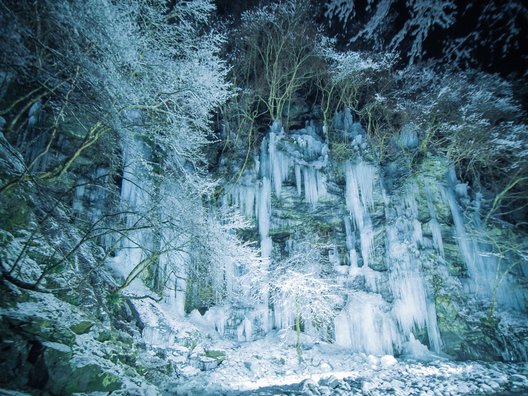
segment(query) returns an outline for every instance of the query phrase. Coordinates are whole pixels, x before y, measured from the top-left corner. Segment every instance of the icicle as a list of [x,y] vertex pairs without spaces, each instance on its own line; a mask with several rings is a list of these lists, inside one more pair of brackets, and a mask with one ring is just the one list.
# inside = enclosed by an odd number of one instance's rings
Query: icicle
[[302,194],[302,183],[301,170],[300,165],[296,164],[295,167],[295,177],[297,193],[297,194],[300,198]]
[[[144,158],[148,157],[147,149],[143,143],[132,138],[130,138],[123,143],[123,178],[121,186],[121,202],[124,207],[132,212],[141,210],[148,202],[149,197],[146,193],[147,186],[145,186],[145,182],[147,170],[144,164]],[[140,230],[129,232],[126,238],[122,238],[121,247],[123,251],[123,256],[120,263],[121,267],[119,270],[126,277],[132,269],[138,265],[143,258],[142,247],[148,247],[150,243],[150,235],[148,231]],[[127,214],[125,220],[127,227],[133,229],[134,225],[137,220],[137,215],[131,214]]]
[[350,252],[355,249],[355,240],[350,219],[350,216],[345,216],[344,219],[346,238],[346,242],[347,250]]
[[225,333],[225,328],[227,319],[226,308],[221,306],[216,306],[208,309],[203,318],[206,322],[206,323],[212,327],[217,331],[219,335],[223,337]]
[[240,197],[239,197],[241,213],[247,217],[251,217],[254,215],[255,207],[255,194],[256,194],[254,185],[249,186],[243,186],[240,190]]
[[281,139],[283,132],[282,130],[280,136],[273,132],[274,128],[272,128],[272,132],[270,132],[269,139],[269,158],[271,169],[271,173],[275,195],[279,198],[281,193],[282,187],[282,182],[286,180],[289,172],[290,162],[288,156],[277,149],[276,145],[277,141]]
[[413,241],[419,245],[423,245],[423,234],[421,224],[419,220],[415,219],[413,221]]
[[427,320],[427,330],[430,347],[433,351],[438,353],[441,352],[442,346],[442,342],[440,333],[437,321],[437,317],[435,303],[432,301],[428,301],[427,306],[428,313]]
[[272,241],[269,236],[271,211],[271,184],[268,178],[264,177],[261,182],[259,193],[258,206],[258,225],[261,244],[261,253],[262,257],[268,258],[271,256],[272,246]]
[[419,272],[415,270],[416,263],[412,261],[408,247],[406,243],[399,240],[398,235],[398,228],[394,225],[387,226],[387,235],[388,257],[392,265],[390,277],[391,286],[395,296],[394,311],[399,324],[406,336],[413,330],[414,326],[424,327],[427,315],[425,287],[424,286]]
[[374,209],[373,190],[376,170],[374,166],[367,164],[363,162],[359,162],[354,169],[361,194],[361,199],[363,206],[366,211],[367,208]]
[[237,328],[237,337],[239,342],[243,342],[244,341],[248,342],[252,340],[253,339],[252,334],[253,330],[252,329],[252,322],[246,317],[244,317],[244,319]]
[[[506,307],[520,310],[524,309],[526,298],[519,287],[515,278],[510,274],[506,274],[499,284],[496,276],[506,270],[501,264],[494,252],[494,248],[485,243],[479,243],[478,237],[482,236],[486,232],[480,223],[480,219],[474,222],[474,228],[475,236],[468,234],[464,220],[455,195],[455,189],[462,184],[457,181],[454,168],[451,168],[448,174],[448,187],[442,190],[451,210],[457,242],[468,271],[469,277],[467,284],[468,290],[488,301],[495,295],[498,304]],[[476,217],[479,213],[474,213],[472,217]],[[462,195],[461,199],[468,199]],[[477,202],[477,210],[480,203]]]
[[358,257],[357,252],[355,248],[353,248],[353,249],[349,251],[349,256],[350,266],[353,268],[357,268],[358,266]]
[[227,196],[229,204],[238,208],[239,208],[241,214],[249,218],[253,218],[255,215],[255,203],[257,192],[255,186],[254,173],[245,173],[241,179],[239,184],[231,185],[226,187],[227,191]]
[[262,240],[266,239],[269,235],[270,226],[271,204],[271,187],[270,180],[265,176],[261,181],[259,192],[258,206],[258,222],[259,234]]
[[361,163],[354,165],[347,161],[345,166],[346,186],[346,202],[347,208],[354,219],[360,238],[361,250],[364,266],[368,266],[371,252],[373,248],[373,241],[374,237],[372,223],[368,211],[368,207],[373,207],[373,194],[374,170],[372,166]]
[[277,329],[290,329],[294,327],[295,321],[295,315],[292,307],[281,302],[276,302],[274,305],[274,327]]
[[187,285],[186,280],[177,276],[175,284],[175,308],[176,314],[183,317],[185,313],[185,307],[186,291]]
[[305,194],[305,198],[307,202],[313,204],[317,203],[318,199],[317,183],[316,172],[314,168],[310,167],[303,167],[303,174]]
[[433,242],[434,246],[437,251],[443,259],[445,257],[443,243],[440,226],[437,219],[432,196],[431,192],[428,186],[425,186],[426,197],[427,203],[428,208],[431,219],[429,224],[433,238]]
[[335,341],[336,345],[339,345],[348,348],[352,347],[351,332],[349,324],[349,319],[346,311],[342,310],[334,319],[335,337]]
[[316,171],[316,181],[317,189],[318,199],[323,198],[327,195],[326,180],[326,176],[322,173],[320,171]]
[[[473,240],[467,234],[462,214],[458,206],[454,192],[452,187],[443,189],[443,194],[448,202],[455,227],[455,232],[459,250],[462,255],[472,281],[469,289],[475,292],[487,294],[491,289],[491,282],[489,275],[489,269],[485,268],[483,260],[478,251],[478,248]],[[495,271],[490,272],[493,275]]]

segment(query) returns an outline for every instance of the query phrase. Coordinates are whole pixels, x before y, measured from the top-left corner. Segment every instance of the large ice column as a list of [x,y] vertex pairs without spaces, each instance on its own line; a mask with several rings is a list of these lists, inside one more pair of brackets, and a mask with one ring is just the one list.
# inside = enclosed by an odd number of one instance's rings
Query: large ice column
[[393,310],[395,318],[403,335],[408,339],[416,329],[427,329],[430,347],[438,353],[441,348],[441,341],[440,334],[436,320],[436,312],[432,296],[428,295],[421,268],[421,263],[417,254],[421,239],[421,232],[417,232],[418,205],[417,201],[419,194],[417,184],[410,184],[401,202],[395,203],[396,216],[387,220],[386,232],[387,262],[390,268],[389,277],[390,286],[394,296]]
[[301,197],[302,193],[302,177],[301,168],[299,164],[295,164],[295,174],[296,188],[298,197]]
[[258,198],[257,197],[258,209],[258,226],[261,245],[261,251],[262,257],[268,258],[271,256],[272,242],[269,234],[270,230],[271,210],[271,182],[266,176],[260,182]]
[[313,204],[317,202],[319,197],[316,170],[311,167],[303,167],[303,173],[302,171],[304,181],[305,199],[308,202]]
[[353,164],[350,161],[345,164],[346,189],[346,205],[349,212],[353,218],[360,237],[361,253],[363,260],[363,265],[368,266],[370,257],[373,247],[373,242],[374,236],[372,222],[368,210],[374,206],[373,195],[373,188],[375,177],[375,168],[371,165],[361,162]]
[[[169,223],[171,214],[159,210],[157,214],[152,210],[155,204],[147,191],[152,191],[147,160],[150,155],[145,145],[140,141],[130,137],[123,143],[123,155],[124,163],[123,178],[121,188],[121,204],[127,213],[125,219],[127,227],[131,230],[121,242],[120,251],[118,255],[119,262],[117,270],[126,278],[135,268],[140,268],[146,257],[154,252],[161,252],[157,256],[156,271],[152,275],[153,285],[163,291],[163,303],[167,311],[177,315],[184,315],[186,284],[186,268],[189,258],[187,253],[175,247],[185,245],[187,241],[180,231],[165,227],[160,227],[156,233],[149,227],[140,227],[147,213],[152,216],[151,220],[159,221],[160,224]],[[179,185],[168,180],[156,187],[161,195],[169,197],[176,202],[181,199],[182,193]],[[138,277],[134,282],[136,286],[146,290]]]
[[[271,182],[272,172],[271,157],[269,151],[269,141],[273,138],[268,136],[261,142],[260,159],[260,179],[258,182],[258,189],[256,199],[256,213],[261,249],[261,253],[262,257],[267,258],[271,257],[272,245],[272,241],[269,235],[271,216]],[[274,128],[277,129],[280,124],[276,122],[274,124]]]
[[220,336],[224,336],[225,332],[225,329],[228,317],[228,309],[223,306],[215,306],[208,309],[204,315],[203,320],[217,331]]
[[269,137],[268,156],[269,154],[270,170],[271,176],[273,183],[274,191],[276,196],[280,198],[282,187],[282,183],[287,179],[290,166],[290,157],[277,148],[277,143],[283,138],[284,132],[280,124],[277,121],[273,123]]
[[247,342],[252,341],[253,337],[253,325],[251,321],[251,320],[246,317],[245,316],[243,320],[237,328],[237,340],[240,342],[246,341]]
[[400,346],[402,341],[400,335],[390,314],[388,304],[376,293],[356,292],[351,294],[347,305],[334,320],[335,334],[336,344],[350,349],[355,352],[362,352],[377,355],[394,354],[394,346]]
[[273,311],[274,327],[277,329],[290,329],[294,328],[295,322],[295,314],[292,306],[289,305],[282,302],[275,302],[273,307]]
[[143,143],[132,138],[128,138],[123,144],[123,177],[121,187],[121,201],[131,208],[139,208],[148,201],[148,195],[143,187],[146,176],[148,172],[145,165],[148,155],[147,147]]
[[256,213],[256,206],[255,202],[258,191],[258,186],[256,186],[256,176],[254,170],[245,172],[237,183],[226,186],[226,194],[224,203],[238,208],[241,214],[250,219],[255,217]]

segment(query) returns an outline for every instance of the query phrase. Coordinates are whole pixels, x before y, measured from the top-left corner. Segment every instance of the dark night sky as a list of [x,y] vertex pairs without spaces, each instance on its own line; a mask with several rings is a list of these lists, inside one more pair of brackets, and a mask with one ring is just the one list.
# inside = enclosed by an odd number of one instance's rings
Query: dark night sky
[[[469,67],[479,68],[492,73],[499,73],[505,77],[521,77],[527,73],[528,67],[528,9],[523,0],[506,1],[500,0],[457,0],[457,20],[448,30],[436,29],[423,44],[426,51],[425,59],[435,58],[439,57],[446,41],[467,37],[477,32],[481,40],[473,40],[471,44],[474,56]],[[218,15],[223,18],[230,17],[236,18],[244,11],[260,4],[265,4],[271,2],[264,0],[248,0],[244,1],[222,0],[216,0],[217,10]],[[329,30],[328,20],[324,18],[324,1],[311,0],[314,8],[314,19],[326,27],[328,34],[337,36],[341,43],[346,43],[354,33],[354,29],[350,28],[345,32],[342,25],[334,23]],[[409,15],[406,9],[404,0],[397,0],[392,9],[399,14],[394,18],[393,24],[387,28],[387,40],[404,24]],[[504,42],[503,36],[512,36],[507,25],[511,20],[515,20],[516,26],[520,28],[518,34],[514,35],[519,46],[510,50],[503,54],[502,49]],[[365,10],[367,4],[366,0],[356,0],[357,17],[348,25],[359,26],[369,17]],[[499,11],[492,14],[493,20],[486,19],[479,23],[479,19],[486,7]],[[510,5],[515,4],[526,12],[511,11],[507,14],[503,12],[506,4]],[[353,49],[363,49],[368,48],[368,43],[357,43]]]

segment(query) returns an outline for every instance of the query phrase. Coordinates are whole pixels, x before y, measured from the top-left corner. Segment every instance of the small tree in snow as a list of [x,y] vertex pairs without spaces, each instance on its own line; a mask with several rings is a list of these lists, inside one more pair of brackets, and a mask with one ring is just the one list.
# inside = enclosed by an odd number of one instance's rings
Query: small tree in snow
[[301,326],[309,323],[320,329],[326,329],[331,325],[334,315],[334,307],[338,301],[337,290],[335,285],[320,277],[316,272],[312,271],[317,263],[311,262],[312,255],[308,253],[298,253],[292,256],[282,263],[275,271],[270,284],[271,302],[275,305],[280,305],[293,314],[295,320],[296,346],[300,359],[301,353],[301,344],[300,340]]

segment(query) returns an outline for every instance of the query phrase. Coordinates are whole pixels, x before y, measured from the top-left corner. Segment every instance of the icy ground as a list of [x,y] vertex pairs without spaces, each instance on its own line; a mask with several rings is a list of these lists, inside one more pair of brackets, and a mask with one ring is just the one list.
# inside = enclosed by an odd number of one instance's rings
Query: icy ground
[[[281,335],[272,335],[260,340],[241,344],[225,341],[197,347],[192,353],[189,360],[190,364],[183,368],[179,379],[167,385],[163,391],[167,395],[376,395],[482,395],[528,394],[528,364],[472,362],[456,362],[443,357],[423,354],[417,359],[397,359],[389,355],[381,357],[354,354],[330,344],[305,341],[300,363],[294,344],[294,335]],[[225,360],[216,368],[204,371],[192,366],[193,357],[202,354],[204,350],[223,350],[226,354]]]
[[[247,342],[235,342],[219,336],[218,330],[223,320],[217,323],[198,314],[177,317],[169,314],[164,306],[145,300],[134,303],[146,325],[142,335],[153,360],[160,359],[160,365],[172,361],[175,373],[169,381],[164,381],[158,388],[163,395],[379,395],[528,395],[528,363],[477,362],[473,361],[460,362],[431,352],[423,345],[413,339],[404,345],[402,357],[368,355],[360,353],[352,353],[348,349],[329,343],[321,342],[303,334],[301,340],[303,346],[300,358],[295,347],[296,335],[294,331],[271,332],[264,338]],[[221,356],[220,365],[213,357]]]

